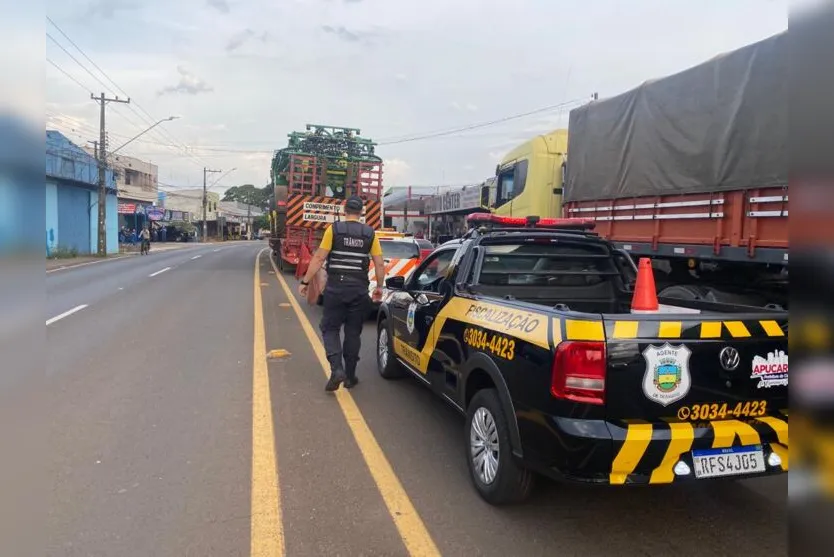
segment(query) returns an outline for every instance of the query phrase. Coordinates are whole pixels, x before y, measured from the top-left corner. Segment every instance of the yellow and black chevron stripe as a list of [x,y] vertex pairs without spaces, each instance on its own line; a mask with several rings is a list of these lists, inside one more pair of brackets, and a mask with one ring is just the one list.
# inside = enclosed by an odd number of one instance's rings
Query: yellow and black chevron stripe
[[768,338],[777,339],[786,337],[788,332],[788,324],[786,320],[710,320],[706,319],[676,320],[648,320],[644,319],[603,321],[597,320],[556,319],[553,324],[553,335],[554,345],[563,340],[605,341],[652,339],[699,340],[720,340],[761,339]]
[[[322,196],[314,196],[294,194],[289,196],[287,207],[286,225],[322,230],[327,228],[331,223],[327,222],[313,222],[304,220],[304,213],[321,214],[331,214],[325,211],[304,211],[305,203],[329,204],[342,206],[346,203],[345,199]],[[376,230],[380,228],[382,223],[382,205],[380,201],[370,200],[365,202],[365,212],[364,217],[367,224]]]
[[619,434],[615,432],[614,455],[609,480],[611,484],[642,483],[656,484],[673,483],[677,478],[673,471],[674,465],[693,449],[719,448],[767,444],[782,459],[782,470],[787,471],[789,467],[789,441],[787,416],[783,414],[779,416],[765,416],[753,419],[747,422],[738,420],[720,420],[709,422],[709,427],[697,428],[687,422],[649,423],[631,423],[624,426]]

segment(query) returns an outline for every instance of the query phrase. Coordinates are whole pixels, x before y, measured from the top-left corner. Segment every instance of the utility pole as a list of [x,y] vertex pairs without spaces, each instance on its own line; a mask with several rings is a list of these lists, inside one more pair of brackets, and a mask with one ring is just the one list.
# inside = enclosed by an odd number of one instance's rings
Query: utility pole
[[202,204],[202,241],[205,242],[207,241],[207,173],[218,173],[223,171],[221,170],[212,170],[204,167],[203,193]]
[[131,99],[122,100],[117,97],[108,99],[102,91],[100,97],[96,97],[91,92],[91,98],[100,104],[100,136],[97,148],[98,160],[98,231],[97,254],[100,256],[106,256],[107,250],[106,245],[106,166],[107,168],[105,113],[105,107],[108,102],[112,102],[129,104]]

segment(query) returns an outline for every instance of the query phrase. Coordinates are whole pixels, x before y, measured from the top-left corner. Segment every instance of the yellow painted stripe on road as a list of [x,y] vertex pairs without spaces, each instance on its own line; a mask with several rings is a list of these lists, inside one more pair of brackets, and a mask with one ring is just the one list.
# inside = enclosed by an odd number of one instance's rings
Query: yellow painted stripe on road
[[251,504],[250,553],[253,557],[276,557],[285,555],[285,544],[281,508],[272,409],[267,362],[263,308],[260,281],[260,264],[261,256],[268,248],[264,248],[258,254],[255,261],[254,282],[254,337],[253,362],[252,442]]
[[[409,554],[429,557],[441,555],[431,536],[408,496],[350,393],[346,390],[340,389],[335,392],[335,396],[379,491]],[[324,348],[313,327],[298,303],[289,286],[270,258],[276,277],[294,310],[320,364],[325,376],[329,376],[329,366]]]
[[691,450],[694,438],[694,431],[691,424],[683,422],[680,423],[673,422],[669,423],[671,439],[665,455],[661,464],[652,472],[649,483],[653,484],[664,483],[670,483],[674,481],[674,474],[673,467],[680,459],[681,455]]
[[628,475],[632,473],[643,456],[652,438],[653,428],[652,424],[630,424],[628,427],[625,440],[622,446],[612,464],[612,469],[610,475],[610,483],[614,485],[620,485],[625,483]]

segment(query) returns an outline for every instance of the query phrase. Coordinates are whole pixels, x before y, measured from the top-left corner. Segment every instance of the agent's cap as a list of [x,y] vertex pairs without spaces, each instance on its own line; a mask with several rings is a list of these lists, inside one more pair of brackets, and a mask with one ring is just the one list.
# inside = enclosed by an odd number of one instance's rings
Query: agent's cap
[[363,208],[364,204],[363,200],[359,197],[354,195],[350,197],[347,201],[345,206],[347,210],[354,212],[361,212]]

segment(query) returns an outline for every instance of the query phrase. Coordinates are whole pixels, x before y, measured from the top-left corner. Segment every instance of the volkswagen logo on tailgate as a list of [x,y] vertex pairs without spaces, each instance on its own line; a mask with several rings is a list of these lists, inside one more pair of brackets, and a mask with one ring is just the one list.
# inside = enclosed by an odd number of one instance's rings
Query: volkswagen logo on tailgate
[[736,369],[740,362],[740,357],[738,351],[732,347],[726,347],[721,350],[719,357],[721,365],[726,371],[732,371]]

